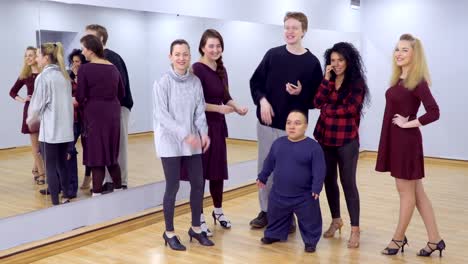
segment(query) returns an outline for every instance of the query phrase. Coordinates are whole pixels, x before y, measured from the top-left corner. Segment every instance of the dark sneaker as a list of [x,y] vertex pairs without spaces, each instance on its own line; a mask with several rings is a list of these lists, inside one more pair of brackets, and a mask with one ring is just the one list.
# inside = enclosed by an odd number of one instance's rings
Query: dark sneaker
[[250,226],[256,228],[263,228],[268,225],[267,213],[262,211],[261,211],[255,219],[254,219],[250,222]]
[[46,188],[47,189],[42,189],[38,192],[40,192],[40,194],[45,195],[49,195],[50,193],[48,189]]
[[265,237],[264,236],[261,240],[262,243],[265,244],[271,244],[277,242],[281,241],[280,240],[280,239]]
[[310,244],[305,244],[305,252],[314,253],[316,251],[316,247]]

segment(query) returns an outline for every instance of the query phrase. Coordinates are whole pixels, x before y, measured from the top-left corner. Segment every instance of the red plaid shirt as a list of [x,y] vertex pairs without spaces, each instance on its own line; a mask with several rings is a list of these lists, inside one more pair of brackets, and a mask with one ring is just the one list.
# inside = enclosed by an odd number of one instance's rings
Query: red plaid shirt
[[323,79],[321,84],[314,99],[314,104],[317,109],[320,109],[320,116],[317,122],[314,132],[315,139],[321,144],[328,146],[342,146],[354,139],[358,138],[358,134],[360,119],[361,108],[362,109],[364,89],[362,81],[354,83],[349,87],[342,87],[336,91],[334,82]]

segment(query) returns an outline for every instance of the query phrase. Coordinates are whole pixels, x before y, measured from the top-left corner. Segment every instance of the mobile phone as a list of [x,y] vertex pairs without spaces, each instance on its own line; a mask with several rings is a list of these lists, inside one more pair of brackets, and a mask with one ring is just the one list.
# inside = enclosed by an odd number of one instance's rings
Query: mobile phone
[[292,88],[297,89],[298,89],[298,86],[291,83],[289,83]]

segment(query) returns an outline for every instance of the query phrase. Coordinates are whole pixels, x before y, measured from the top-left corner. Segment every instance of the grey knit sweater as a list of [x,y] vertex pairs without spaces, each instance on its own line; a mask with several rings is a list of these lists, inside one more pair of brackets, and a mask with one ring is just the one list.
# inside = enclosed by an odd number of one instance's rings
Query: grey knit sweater
[[189,134],[203,135],[208,135],[208,129],[205,114],[205,104],[203,92],[200,80],[194,75],[188,71],[185,75],[178,75],[171,67],[162,77],[159,81],[155,81],[153,89],[153,114],[154,136],[156,152],[159,157],[166,157],[189,156],[202,153],[201,148],[193,148],[183,141]]

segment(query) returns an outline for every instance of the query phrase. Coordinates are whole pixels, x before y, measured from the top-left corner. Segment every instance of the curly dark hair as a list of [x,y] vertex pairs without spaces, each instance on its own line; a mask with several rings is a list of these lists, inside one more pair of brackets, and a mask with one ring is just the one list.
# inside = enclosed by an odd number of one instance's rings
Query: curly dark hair
[[73,57],[78,56],[80,59],[82,64],[85,64],[87,62],[83,54],[81,49],[73,49],[73,51],[69,54],[68,59],[69,64],[72,65],[73,61]]
[[[342,56],[345,60],[347,66],[345,71],[343,83],[342,87],[343,87],[345,91],[350,87],[352,87],[348,84],[356,82],[362,82],[364,87],[363,102],[364,107],[370,105],[370,96],[365,74],[365,70],[362,59],[358,51],[353,44],[345,42],[340,42],[335,44],[332,48],[326,50],[324,56],[325,62],[325,66],[331,64],[331,54],[335,52]],[[331,70],[331,80],[336,80],[336,74]]]

